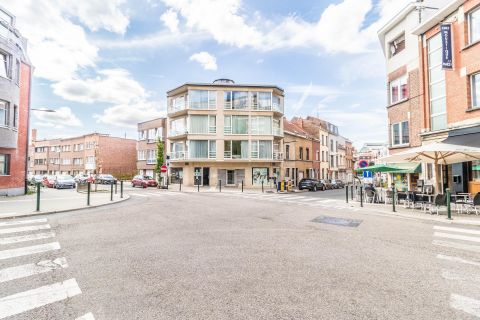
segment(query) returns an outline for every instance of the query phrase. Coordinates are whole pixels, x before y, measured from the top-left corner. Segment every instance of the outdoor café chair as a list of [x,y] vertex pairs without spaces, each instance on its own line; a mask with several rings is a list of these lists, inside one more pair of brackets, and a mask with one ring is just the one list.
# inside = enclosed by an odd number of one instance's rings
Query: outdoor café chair
[[429,203],[429,210],[432,215],[434,211],[437,215],[439,215],[439,211],[440,207],[445,206],[446,206],[446,195],[442,194],[437,194],[434,199],[432,203]]
[[375,191],[368,189],[370,190],[366,190],[365,194],[366,198],[366,202],[374,203],[376,199],[376,195]]
[[469,203],[465,204],[467,209],[467,212],[468,214],[473,210],[477,216],[480,212],[480,193],[477,193],[473,199],[472,203]]
[[398,202],[397,196],[396,198],[395,196],[395,200],[393,198],[393,194],[392,190],[386,190],[385,204],[392,203],[392,201],[396,201],[394,202],[397,204]]

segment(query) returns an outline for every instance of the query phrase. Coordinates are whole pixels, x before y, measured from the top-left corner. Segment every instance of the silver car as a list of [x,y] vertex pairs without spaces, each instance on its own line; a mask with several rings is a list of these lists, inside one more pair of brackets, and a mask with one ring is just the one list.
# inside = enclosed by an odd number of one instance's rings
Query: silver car
[[69,175],[60,175],[56,177],[54,185],[54,188],[58,189],[67,188],[75,188],[75,181],[73,177]]

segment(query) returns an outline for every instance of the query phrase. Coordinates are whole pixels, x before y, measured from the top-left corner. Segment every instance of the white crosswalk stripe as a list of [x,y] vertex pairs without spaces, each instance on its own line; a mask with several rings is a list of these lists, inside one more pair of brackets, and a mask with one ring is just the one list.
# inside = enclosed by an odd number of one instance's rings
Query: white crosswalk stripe
[[439,259],[456,262],[477,266],[479,266],[480,268],[480,262],[470,261],[472,260],[465,259],[458,257],[450,256],[441,254],[437,254],[437,258]]
[[433,226],[433,229],[436,230],[447,231],[454,232],[471,234],[476,235],[480,235],[480,230],[476,230],[460,228],[452,227],[437,226]]
[[450,306],[455,309],[460,310],[474,316],[479,317],[480,317],[480,300],[475,299],[467,297],[457,294],[451,294],[450,299]]
[[7,226],[19,225],[26,224],[45,223],[47,222],[47,219],[45,218],[41,219],[25,220],[15,220],[3,222],[0,222],[0,227]]
[[0,299],[0,319],[15,315],[52,303],[64,300],[80,294],[81,292],[76,280],[73,278],[65,281],[52,284],[1,298]]
[[42,224],[44,225],[30,226],[16,227],[12,228],[8,228],[0,229],[0,234],[4,234],[15,233],[31,231],[44,230],[49,229],[51,228],[49,224]]
[[480,253],[480,246],[471,245],[454,242],[441,240],[434,240],[432,243],[433,245],[451,248],[463,250],[473,252]]
[[465,235],[452,234],[439,232],[435,232],[434,235],[434,237],[446,238],[460,240],[475,242],[479,242],[480,244],[480,237],[464,236]]
[[42,239],[46,239],[55,237],[55,233],[51,231],[48,232],[40,233],[24,235],[15,236],[3,238],[0,238],[0,244],[2,245],[15,243],[22,242],[38,240]]
[[25,247],[0,251],[0,260],[29,255],[46,252],[60,249],[60,244],[57,242],[51,242],[53,243],[48,243],[44,244]]
[[35,263],[28,264],[7,268],[0,270],[0,283],[9,281],[21,278],[32,276],[37,274],[49,272],[53,270],[63,268],[67,268],[68,266],[66,259],[63,257],[52,260],[45,260]]
[[75,319],[76,320],[95,320],[94,316],[93,315],[91,312],[88,313],[82,316]]

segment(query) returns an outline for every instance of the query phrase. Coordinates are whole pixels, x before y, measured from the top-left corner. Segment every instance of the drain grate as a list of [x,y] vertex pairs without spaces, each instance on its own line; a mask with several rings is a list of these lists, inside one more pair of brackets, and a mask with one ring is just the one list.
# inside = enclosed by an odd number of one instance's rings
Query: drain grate
[[346,219],[328,216],[320,216],[315,218],[310,222],[321,223],[330,224],[335,225],[351,227],[357,227],[361,224],[363,220]]

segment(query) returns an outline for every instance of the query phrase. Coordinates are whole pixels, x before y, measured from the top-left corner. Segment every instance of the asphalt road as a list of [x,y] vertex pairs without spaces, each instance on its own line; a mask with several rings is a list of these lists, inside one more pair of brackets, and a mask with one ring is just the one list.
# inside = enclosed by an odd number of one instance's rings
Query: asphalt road
[[[45,220],[16,225],[0,225],[0,319],[75,319],[85,314],[85,319],[434,319],[477,319],[480,315],[480,228],[446,225],[369,214],[343,206],[333,195],[343,195],[344,190],[283,195],[271,194],[184,193],[134,189],[129,201],[101,208],[47,216]],[[52,232],[48,238],[26,241],[19,237]],[[12,232],[12,228],[41,226],[45,229]],[[311,222],[320,217],[333,224]],[[35,263],[36,268],[14,268]],[[31,253],[40,247],[46,252]]]

